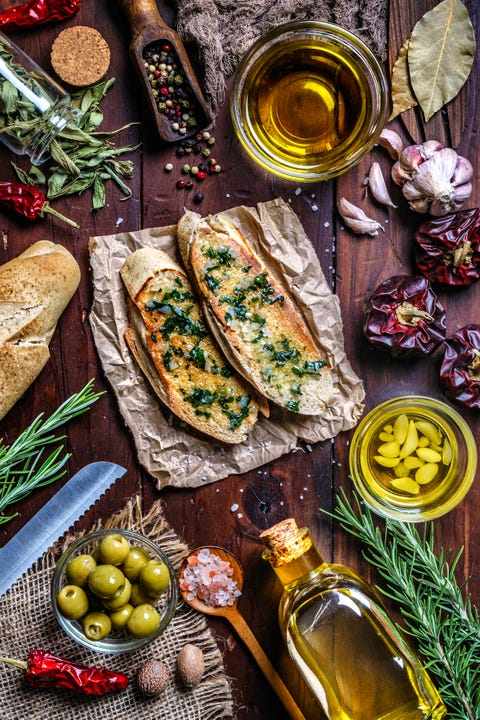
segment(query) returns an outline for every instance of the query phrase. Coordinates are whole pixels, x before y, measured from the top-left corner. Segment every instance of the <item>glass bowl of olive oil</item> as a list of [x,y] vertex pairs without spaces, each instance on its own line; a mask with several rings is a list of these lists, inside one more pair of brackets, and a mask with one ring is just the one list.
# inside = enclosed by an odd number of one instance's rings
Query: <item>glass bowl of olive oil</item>
[[417,522],[435,519],[453,509],[466,495],[475,477],[477,466],[477,450],[475,440],[468,424],[457,411],[444,402],[428,397],[412,395],[396,397],[377,406],[362,419],[353,436],[349,454],[350,473],[356,488],[369,507],[379,514],[399,520]]
[[386,121],[388,101],[388,85],[381,66],[369,48],[354,34],[336,25],[314,21],[299,21],[275,28],[253,44],[239,64],[233,82],[230,99],[232,122],[240,143],[251,158],[266,170],[285,179],[298,182],[315,182],[337,176],[360,162],[377,141]]

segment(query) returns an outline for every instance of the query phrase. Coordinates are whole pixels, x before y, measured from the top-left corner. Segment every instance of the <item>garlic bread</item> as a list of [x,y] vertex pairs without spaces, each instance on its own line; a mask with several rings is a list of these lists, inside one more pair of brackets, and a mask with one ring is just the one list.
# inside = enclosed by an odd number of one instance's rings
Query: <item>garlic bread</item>
[[332,380],[331,371],[318,348],[304,319],[289,294],[277,281],[240,230],[226,213],[203,218],[188,210],[177,224],[177,235],[182,258],[195,288],[202,299],[206,319],[220,346],[234,367],[266,398],[286,409],[300,414],[315,415],[322,412],[332,396]]
[[258,406],[253,389],[228,363],[205,325],[200,308],[184,270],[163,251],[153,248],[141,248],[130,255],[119,271],[129,296],[130,325],[124,336],[131,352],[159,398],[176,416],[201,432],[226,443],[237,444],[245,439],[257,420]]

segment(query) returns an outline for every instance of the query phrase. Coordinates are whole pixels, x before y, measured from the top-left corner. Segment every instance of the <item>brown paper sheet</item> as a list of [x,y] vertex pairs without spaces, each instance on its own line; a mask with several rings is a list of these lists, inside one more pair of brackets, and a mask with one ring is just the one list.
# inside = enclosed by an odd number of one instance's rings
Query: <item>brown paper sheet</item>
[[301,416],[270,404],[271,418],[261,417],[246,442],[231,446],[203,437],[173,416],[159,401],[133,359],[123,338],[128,322],[125,292],[119,271],[127,256],[140,247],[157,246],[180,262],[174,226],[154,228],[90,238],[90,257],[93,274],[94,297],[90,317],[92,332],[105,374],[116,396],[121,413],[133,436],[141,465],[155,478],[158,490],[166,486],[195,487],[254,469],[291,451],[301,441],[310,444],[328,439],[356,425],[363,410],[364,388],[345,355],[342,320],[338,297],[331,292],[320,266],[316,253],[299,220],[288,204],[280,198],[255,207],[239,207],[224,211],[234,218],[272,272],[290,291],[332,369],[334,388],[332,399],[322,416]]

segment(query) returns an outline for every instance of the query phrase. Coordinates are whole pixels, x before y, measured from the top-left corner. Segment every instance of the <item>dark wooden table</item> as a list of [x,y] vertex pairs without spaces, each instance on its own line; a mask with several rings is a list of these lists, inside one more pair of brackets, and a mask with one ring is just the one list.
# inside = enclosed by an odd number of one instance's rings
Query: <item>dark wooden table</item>
[[[110,72],[117,80],[104,102],[105,128],[113,129],[133,121],[141,121],[123,134],[122,144],[142,142],[142,148],[134,154],[133,198],[122,203],[120,191],[109,184],[106,207],[92,215],[89,192],[54,204],[58,210],[83,222],[79,232],[49,219],[27,226],[0,209],[1,232],[0,263],[13,258],[36,240],[48,238],[68,247],[82,267],[82,284],[59,322],[51,347],[51,360],[29,390],[0,424],[1,438],[8,444],[40,413],[48,415],[65,399],[95,377],[95,389],[108,391],[89,412],[66,427],[66,447],[72,454],[68,466],[68,476],[90,461],[111,460],[128,468],[127,474],[80,520],[81,528],[121,507],[129,496],[141,492],[146,510],[160,497],[171,527],[192,547],[212,543],[227,547],[238,555],[245,569],[245,585],[239,608],[310,719],[321,717],[290,664],[277,629],[276,607],[280,590],[271,570],[261,561],[258,532],[287,516],[294,516],[300,524],[308,525],[325,558],[348,564],[370,578],[370,570],[362,560],[359,548],[320,511],[332,509],[339,486],[349,490],[348,451],[353,431],[312,447],[310,452],[293,452],[259,469],[193,490],[164,489],[160,494],[137,461],[134,444],[101,369],[89,325],[92,289],[88,255],[88,237],[175,223],[185,207],[199,210],[193,203],[193,193],[174,188],[180,172],[164,173],[164,165],[171,161],[180,169],[173,147],[159,145],[127,53],[131,30],[114,2],[85,0],[81,11],[69,22],[14,34],[12,38],[45,69],[50,70],[49,50],[59,30],[74,24],[94,25],[105,37],[113,50]],[[416,361],[394,360],[371,349],[361,335],[362,300],[388,275],[413,272],[413,235],[421,217],[410,212],[397,191],[399,209],[387,211],[370,203],[362,183],[372,160],[378,160],[386,172],[391,163],[384,151],[376,148],[361,165],[335,181],[303,186],[297,195],[297,185],[281,181],[254,166],[245,155],[234,136],[226,103],[220,110],[214,131],[216,160],[224,167],[220,177],[208,177],[201,188],[205,198],[200,208],[203,215],[241,204],[251,205],[280,196],[290,201],[317,251],[324,273],[341,303],[347,356],[366,387],[366,410],[398,394],[419,393],[443,399],[438,377],[441,353]],[[236,720],[283,720],[288,717],[244,646],[221,620],[211,621],[233,689]],[[465,548],[458,579],[474,576],[469,588],[474,602],[479,602],[480,527],[478,521],[480,490],[478,479],[461,505],[435,523],[439,540],[446,548]],[[459,149],[475,166],[474,189],[468,207],[480,205],[480,134],[478,124],[480,108],[480,69],[477,57],[467,88],[468,115]],[[480,283],[472,288],[438,292],[446,309],[448,335],[467,323],[479,322]],[[335,199],[343,195],[383,221],[386,231],[375,238],[357,237],[344,230],[335,211]],[[12,537],[57,489],[62,481],[35,493],[13,508],[19,514],[0,530],[0,545]],[[1,179],[13,179],[10,152],[0,146]],[[480,413],[466,410],[462,411],[478,439],[480,428]],[[467,2],[479,37],[480,5]],[[172,10],[162,2],[158,5],[171,25],[175,22]],[[432,3],[411,2],[418,12]],[[1,2],[3,8],[17,3]]]

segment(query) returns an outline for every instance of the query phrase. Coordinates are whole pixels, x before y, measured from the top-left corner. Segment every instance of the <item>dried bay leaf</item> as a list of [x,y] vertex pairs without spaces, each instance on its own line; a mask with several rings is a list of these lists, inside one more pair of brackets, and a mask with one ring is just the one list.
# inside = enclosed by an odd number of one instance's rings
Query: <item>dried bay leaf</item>
[[418,105],[411,86],[409,72],[407,57],[408,49],[410,38],[407,39],[399,50],[398,55],[392,68],[391,79],[392,112],[388,120],[390,121],[403,112]]
[[410,81],[415,96],[423,112],[426,122],[436,112],[456,96],[465,83],[471,71],[476,47],[474,30],[467,10],[460,0],[443,0],[429,12],[425,13],[415,26],[411,34],[407,53]]

